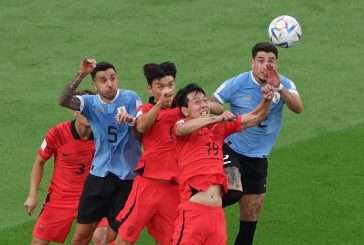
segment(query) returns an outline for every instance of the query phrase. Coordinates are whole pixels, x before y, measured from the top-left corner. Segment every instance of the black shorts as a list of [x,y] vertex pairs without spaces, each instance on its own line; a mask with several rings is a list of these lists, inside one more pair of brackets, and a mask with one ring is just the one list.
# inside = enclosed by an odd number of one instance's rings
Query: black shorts
[[106,177],[98,177],[91,174],[88,175],[83,188],[79,203],[77,222],[81,224],[88,224],[100,221],[105,216],[108,220],[109,224],[114,230],[118,230],[118,223],[115,218],[124,206],[131,190],[132,186],[133,180],[122,180],[110,172]]
[[234,151],[226,144],[223,145],[224,163],[224,168],[230,167],[234,167],[234,166],[238,168],[241,174],[241,178],[243,190],[243,194],[261,194],[266,192],[266,182],[268,167],[268,163],[267,158],[257,158],[247,157]]

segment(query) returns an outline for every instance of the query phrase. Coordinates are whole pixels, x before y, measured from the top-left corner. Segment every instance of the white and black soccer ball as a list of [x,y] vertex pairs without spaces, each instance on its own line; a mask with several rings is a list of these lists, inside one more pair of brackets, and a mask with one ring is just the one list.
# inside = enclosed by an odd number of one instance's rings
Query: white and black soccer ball
[[298,21],[294,18],[290,16],[286,15],[282,15],[277,17],[270,23],[268,30],[268,34],[270,41],[279,47],[288,48],[294,45],[298,42],[299,42],[302,36],[302,32],[301,27]]

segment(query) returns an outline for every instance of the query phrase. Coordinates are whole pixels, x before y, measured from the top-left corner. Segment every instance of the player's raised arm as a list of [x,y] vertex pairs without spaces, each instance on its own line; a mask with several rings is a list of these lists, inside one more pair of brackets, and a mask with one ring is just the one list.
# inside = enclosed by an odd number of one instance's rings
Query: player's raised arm
[[296,93],[291,92],[285,88],[284,87],[280,82],[278,73],[274,67],[270,64],[267,65],[268,75],[267,82],[278,90],[282,97],[285,102],[290,110],[296,113],[301,113],[303,110],[303,103],[299,95]]
[[202,128],[211,124],[221,122],[234,120],[236,116],[228,110],[217,116],[208,117],[204,117],[196,118],[189,120],[186,123],[182,120],[178,122],[177,121],[176,131],[176,135],[179,136],[185,136],[190,134]]
[[215,115],[219,115],[223,113],[225,110],[223,106],[217,98],[213,95],[212,95],[209,97],[208,98],[210,110],[211,113]]
[[58,100],[58,104],[64,107],[75,110],[80,110],[80,101],[78,98],[74,96],[74,93],[79,85],[83,79],[85,77],[93,71],[96,66],[96,60],[94,59],[90,59],[84,58],[81,63],[80,65],[80,69],[75,78],[75,79],[70,82],[64,89],[61,93]]
[[246,128],[255,126],[257,125],[267,117],[273,97],[273,87],[268,84],[261,88],[261,90],[263,95],[263,99],[262,100],[254,110],[246,114],[242,115],[241,123],[242,127],[242,130],[246,129]]
[[137,125],[136,125],[138,132],[143,133],[147,132],[152,126],[160,109],[164,107],[169,107],[168,105],[172,104],[172,103],[174,96],[174,88],[170,88],[166,87],[162,91],[160,99],[159,99],[156,103],[148,112],[137,118]]

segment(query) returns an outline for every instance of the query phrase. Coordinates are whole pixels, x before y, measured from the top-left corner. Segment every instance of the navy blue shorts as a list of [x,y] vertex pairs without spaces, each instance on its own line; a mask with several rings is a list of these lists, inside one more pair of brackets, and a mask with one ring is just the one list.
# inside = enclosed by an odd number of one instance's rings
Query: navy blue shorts
[[105,216],[108,220],[109,224],[114,230],[118,230],[118,222],[116,221],[116,217],[125,204],[132,187],[133,180],[122,180],[110,172],[106,177],[100,177],[89,174],[86,179],[80,199],[78,210],[77,222],[81,224],[88,224],[100,221]]
[[243,194],[261,194],[266,192],[266,182],[268,167],[268,163],[267,158],[256,158],[248,157],[238,153],[233,150],[226,144],[223,145],[224,163],[224,168],[233,167],[238,168],[241,174],[241,178],[243,190]]

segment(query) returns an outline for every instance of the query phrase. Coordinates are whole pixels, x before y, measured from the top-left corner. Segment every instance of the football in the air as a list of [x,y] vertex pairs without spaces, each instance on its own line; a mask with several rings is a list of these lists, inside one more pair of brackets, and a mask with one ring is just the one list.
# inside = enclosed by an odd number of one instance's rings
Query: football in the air
[[276,46],[281,47],[288,48],[294,45],[298,42],[299,42],[302,36],[302,32],[301,27],[298,21],[294,18],[290,16],[286,15],[282,15],[277,17],[270,23],[268,30],[268,34],[270,41],[276,45]]

